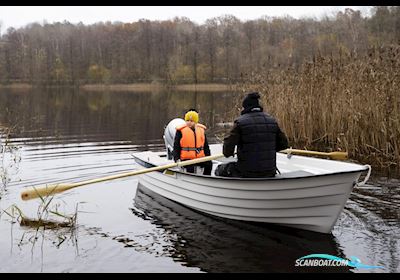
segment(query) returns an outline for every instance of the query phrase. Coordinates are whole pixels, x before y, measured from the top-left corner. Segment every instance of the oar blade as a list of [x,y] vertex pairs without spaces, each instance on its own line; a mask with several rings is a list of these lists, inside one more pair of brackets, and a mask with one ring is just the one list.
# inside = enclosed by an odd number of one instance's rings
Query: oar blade
[[40,187],[30,187],[21,192],[21,199],[25,201],[41,197],[41,198],[53,195],[67,190],[71,188],[73,186],[70,184],[55,184],[51,185],[48,185]]
[[331,158],[334,160],[347,160],[348,158],[348,153],[346,152],[331,152],[333,153],[329,153]]

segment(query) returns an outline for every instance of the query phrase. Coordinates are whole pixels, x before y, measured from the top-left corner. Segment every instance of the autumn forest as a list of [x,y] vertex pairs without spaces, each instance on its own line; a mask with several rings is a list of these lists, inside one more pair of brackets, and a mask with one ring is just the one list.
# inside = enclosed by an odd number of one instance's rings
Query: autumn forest
[[227,83],[241,79],[245,73],[257,73],[264,69],[275,69],[289,67],[297,68],[305,61],[319,55],[337,56],[341,53],[366,54],[370,48],[385,45],[400,44],[400,7],[390,7],[382,6],[372,8],[370,17],[363,17],[360,12],[348,9],[333,16],[317,19],[310,18],[296,19],[290,17],[278,18],[265,17],[255,20],[243,22],[233,16],[227,15],[209,19],[203,24],[199,25],[186,18],[176,18],[166,21],[141,20],[129,23],[111,22],[102,22],[91,25],[77,24],[66,22],[50,23],[32,23],[22,28],[2,30],[0,40],[0,83],[58,84],[127,83],[155,82],[168,83]]

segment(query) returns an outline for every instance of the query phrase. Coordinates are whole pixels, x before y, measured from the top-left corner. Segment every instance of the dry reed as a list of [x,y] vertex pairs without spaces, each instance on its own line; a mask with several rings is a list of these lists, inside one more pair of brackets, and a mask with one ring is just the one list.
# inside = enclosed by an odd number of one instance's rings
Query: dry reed
[[396,45],[370,49],[367,54],[359,56],[351,53],[341,53],[337,56],[322,57],[318,56],[304,64],[296,70],[293,68],[264,70],[260,73],[250,73],[238,88],[241,92],[257,91],[261,92],[264,108],[276,118],[294,146],[300,148],[334,150],[346,150],[353,159],[381,168],[393,167],[398,169],[400,161],[400,47]]

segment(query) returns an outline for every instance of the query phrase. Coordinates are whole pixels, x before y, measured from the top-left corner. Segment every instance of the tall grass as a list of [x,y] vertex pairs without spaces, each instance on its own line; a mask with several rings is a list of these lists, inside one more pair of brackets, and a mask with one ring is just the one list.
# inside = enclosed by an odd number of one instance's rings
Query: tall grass
[[375,167],[385,168],[390,166],[398,169],[400,164],[400,46],[396,45],[370,49],[366,55],[357,55],[343,52],[334,57],[317,56],[311,61],[306,62],[297,69],[291,68],[282,69],[278,68],[265,70],[260,73],[252,73],[246,76],[243,83],[237,88],[243,92],[259,91],[262,97],[262,103],[266,111],[275,116],[280,125],[287,135],[293,147],[312,149],[339,150],[347,150],[352,159],[371,164]]
[[12,172],[18,173],[19,168],[19,164],[21,160],[21,157],[19,153],[19,147],[11,143],[11,136],[16,126],[8,127],[2,127],[0,124],[0,200],[2,196],[11,180]]

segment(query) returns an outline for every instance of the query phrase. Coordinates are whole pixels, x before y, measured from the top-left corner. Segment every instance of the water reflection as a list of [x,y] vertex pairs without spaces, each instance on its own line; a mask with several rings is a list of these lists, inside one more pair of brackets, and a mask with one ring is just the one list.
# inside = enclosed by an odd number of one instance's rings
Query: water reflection
[[28,92],[20,91],[15,92],[9,89],[0,89],[0,124],[9,127],[14,126],[12,138],[16,135],[20,138],[39,139],[46,143],[46,137],[52,136],[50,140],[58,139],[60,143],[64,141],[88,142],[101,138],[101,141],[117,140],[128,140],[145,146],[150,140],[162,140],[163,128],[169,120],[183,115],[188,108],[194,107],[199,110],[201,122],[210,127],[214,127],[215,122],[224,120],[226,112],[233,107],[232,93],[210,92],[172,92],[166,91],[144,92],[98,92],[82,91],[72,88],[48,88],[46,89],[34,89]]
[[184,263],[188,266],[198,267],[207,272],[350,272],[347,267],[336,268],[332,267],[301,267],[295,267],[295,259],[313,253],[324,253],[344,257],[338,246],[334,236],[274,226],[240,222],[206,216],[160,196],[139,185],[137,191],[132,212],[169,231],[171,235],[176,235],[172,257]]

